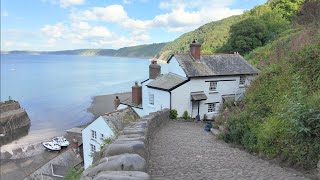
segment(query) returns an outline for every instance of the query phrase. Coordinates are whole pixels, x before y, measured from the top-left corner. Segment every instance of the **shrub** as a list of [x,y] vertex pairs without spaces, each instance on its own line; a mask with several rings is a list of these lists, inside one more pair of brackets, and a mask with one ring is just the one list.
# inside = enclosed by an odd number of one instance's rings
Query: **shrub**
[[79,180],[81,176],[82,171],[77,171],[77,170],[73,168],[69,168],[71,169],[68,169],[66,176],[63,178],[66,180]]
[[104,139],[103,138],[103,142],[100,146],[100,152],[105,146],[106,145],[110,144],[114,141],[115,137],[112,136],[110,137],[108,137]]
[[184,111],[183,116],[182,114],[182,119],[186,120],[189,119],[190,119],[190,117],[188,113],[188,111]]
[[208,119],[207,115],[205,114],[204,113],[203,120],[205,121],[209,120]]
[[172,109],[170,111],[170,119],[177,119],[178,114],[177,111],[178,110]]

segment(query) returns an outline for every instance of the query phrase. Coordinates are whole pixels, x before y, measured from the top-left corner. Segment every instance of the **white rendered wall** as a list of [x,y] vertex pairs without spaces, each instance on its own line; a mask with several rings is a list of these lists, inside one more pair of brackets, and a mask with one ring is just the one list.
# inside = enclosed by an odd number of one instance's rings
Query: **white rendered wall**
[[[244,92],[245,90],[244,86],[239,86],[240,76],[223,76],[225,77],[202,78],[193,78],[188,82],[172,91],[172,109],[176,109],[178,111],[178,115],[181,116],[186,109],[191,117],[195,117],[198,110],[196,103],[192,109],[191,92],[195,92],[202,91],[206,94],[208,100],[200,101],[200,109],[199,114],[202,119],[205,113],[209,119],[217,115],[219,107],[222,103],[222,95],[233,95],[237,93]],[[218,102],[215,112],[208,113],[208,103],[215,103]],[[205,81],[217,81],[217,87],[216,91],[209,91],[209,84],[211,83]],[[250,84],[251,77],[247,77],[246,84]]]
[[170,61],[168,65],[169,65],[169,72],[174,73],[183,77],[187,77],[185,73],[174,56],[173,56]]
[[[91,153],[92,153],[90,144],[92,144],[96,146],[96,152],[100,151],[100,147],[103,142],[103,139],[101,138],[101,134],[103,134],[105,139],[106,138],[109,137],[114,136],[114,133],[102,117],[101,116],[93,122],[82,131],[83,149],[84,163],[84,167],[85,169],[89,167],[92,163],[93,158],[92,160]],[[96,131],[96,135],[97,135],[96,139],[92,139],[91,134],[91,130],[92,130]]]
[[[145,105],[143,109],[145,113],[150,114],[148,113],[155,112],[161,110],[165,108],[170,108],[170,93],[166,91],[159,90],[150,88],[147,88],[145,92],[146,94],[146,99],[142,99],[145,101]],[[149,93],[153,94],[154,96],[154,105],[149,104]]]

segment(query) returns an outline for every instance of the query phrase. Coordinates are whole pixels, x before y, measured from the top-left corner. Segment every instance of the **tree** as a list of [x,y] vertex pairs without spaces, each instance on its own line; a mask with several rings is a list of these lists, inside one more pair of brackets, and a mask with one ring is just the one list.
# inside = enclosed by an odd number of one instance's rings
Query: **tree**
[[301,6],[305,0],[269,0],[268,4],[269,4],[271,8],[276,10],[277,11],[285,18],[289,20],[291,20],[293,15],[295,15],[299,10]]
[[225,49],[231,53],[234,52],[238,52],[241,54],[245,54],[249,52],[257,47],[264,45],[267,39],[268,34],[268,30],[266,25],[265,24],[260,18],[254,17],[250,17],[236,24],[231,27],[231,33],[229,41],[226,43],[229,44],[226,48],[228,49]]

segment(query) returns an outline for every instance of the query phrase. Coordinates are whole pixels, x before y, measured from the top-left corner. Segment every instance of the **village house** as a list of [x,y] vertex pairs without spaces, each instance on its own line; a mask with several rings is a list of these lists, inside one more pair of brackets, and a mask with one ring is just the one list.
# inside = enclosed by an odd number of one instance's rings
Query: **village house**
[[103,116],[101,116],[92,122],[86,127],[82,131],[83,150],[84,168],[88,168],[92,163],[93,159],[93,153],[100,151],[100,147],[104,144],[105,139],[114,137],[116,134],[124,128],[124,126],[130,122],[137,120],[140,117],[130,108],[123,108],[125,109],[118,110],[108,113]]
[[194,40],[190,45],[190,53],[184,54],[174,54],[168,59],[169,73],[161,75],[161,67],[153,60],[149,67],[149,78],[141,83],[140,87],[137,82],[132,88],[132,97],[122,101],[118,109],[124,108],[130,106],[141,116],[166,108],[177,110],[180,117],[186,110],[191,117],[195,117],[199,114],[202,119],[206,114],[208,118],[213,118],[217,115],[220,105],[225,101],[229,99],[236,101],[243,96],[243,94],[254,78],[260,71],[253,67],[238,53],[230,54],[213,54],[209,55],[201,54],[201,45]]

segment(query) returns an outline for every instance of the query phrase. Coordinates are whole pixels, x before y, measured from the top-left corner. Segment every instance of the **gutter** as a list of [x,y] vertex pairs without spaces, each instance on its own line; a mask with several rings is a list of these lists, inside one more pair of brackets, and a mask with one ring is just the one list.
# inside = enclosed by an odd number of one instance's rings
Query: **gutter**
[[170,97],[170,111],[172,108],[172,98],[171,91],[169,91]]

